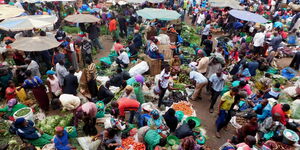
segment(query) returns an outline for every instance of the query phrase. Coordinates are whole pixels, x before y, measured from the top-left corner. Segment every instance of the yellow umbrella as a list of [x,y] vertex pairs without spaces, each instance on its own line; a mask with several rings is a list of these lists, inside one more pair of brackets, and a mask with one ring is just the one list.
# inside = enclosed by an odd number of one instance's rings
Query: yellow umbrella
[[32,37],[22,37],[15,40],[11,45],[13,49],[15,49],[19,50],[32,52],[37,51],[42,51],[51,49],[59,46],[61,43],[57,41],[54,37],[55,36],[36,36]]
[[15,17],[21,15],[24,11],[24,9],[21,9],[14,6],[8,5],[0,5],[0,20],[6,19],[8,18]]
[[96,17],[92,15],[88,14],[73,14],[75,15],[70,15],[65,18],[66,21],[76,23],[91,23],[100,21],[101,20]]

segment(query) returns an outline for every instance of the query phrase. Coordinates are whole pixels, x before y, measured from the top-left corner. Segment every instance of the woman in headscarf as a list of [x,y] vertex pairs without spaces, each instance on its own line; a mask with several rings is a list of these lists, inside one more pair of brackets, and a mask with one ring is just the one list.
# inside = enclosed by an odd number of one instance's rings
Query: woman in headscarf
[[60,85],[59,86],[59,81],[55,74],[56,73],[52,70],[49,70],[45,73],[49,76],[48,77],[46,81],[47,87],[48,85],[49,90],[51,93],[52,98],[58,98],[62,91]]
[[20,136],[21,139],[26,140],[26,141],[34,146],[42,148],[44,145],[49,144],[50,144],[53,137],[47,134],[43,133],[44,132],[34,126],[34,123],[30,120],[26,120],[23,118],[18,118],[14,123],[15,126],[17,130],[16,131],[17,135]]
[[29,70],[28,69],[25,73],[25,74],[27,77],[27,79],[26,79],[21,87],[16,90],[20,90],[21,88],[30,89],[32,90],[33,94],[39,105],[42,110],[47,111],[49,110],[49,101],[48,96],[46,92],[46,89],[44,85],[42,80],[37,76],[32,77],[32,72]]
[[97,129],[95,128],[96,120],[97,108],[95,103],[91,102],[87,102],[77,108],[74,115],[74,124],[77,128],[79,120],[83,120],[84,123],[83,130],[86,135],[96,135],[97,133]]
[[171,108],[164,114],[166,115],[163,115],[165,121],[170,130],[170,132],[174,132],[177,127],[178,123],[178,120],[176,116],[175,115],[175,110],[172,108]]
[[54,138],[55,149],[60,150],[73,150],[77,149],[73,147],[69,144],[68,138],[68,134],[66,130],[64,130],[64,128],[60,126],[58,126],[55,128],[56,136]]
[[200,150],[201,148],[201,146],[197,144],[194,138],[192,137],[194,136],[190,136],[185,138],[184,138],[181,143],[181,145],[180,145],[178,150]]
[[155,131],[160,134],[162,137],[166,137],[166,135],[161,132],[168,130],[168,128],[164,119],[162,116],[160,116],[159,112],[156,110],[152,110],[150,114],[151,116],[151,117],[148,121],[148,123],[147,123],[149,127],[153,130],[157,130]]
[[12,99],[10,99],[7,104],[4,108],[0,108],[0,113],[4,113],[2,117],[2,118],[11,120],[13,121],[14,119],[13,114],[17,111],[28,106],[25,105],[20,103],[18,104],[17,100],[14,98]]

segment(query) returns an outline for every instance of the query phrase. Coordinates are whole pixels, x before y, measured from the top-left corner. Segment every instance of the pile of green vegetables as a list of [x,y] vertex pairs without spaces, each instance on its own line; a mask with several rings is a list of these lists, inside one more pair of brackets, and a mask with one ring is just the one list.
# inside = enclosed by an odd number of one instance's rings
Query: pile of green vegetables
[[77,34],[81,32],[80,28],[78,27],[65,26],[63,27],[63,31],[64,31],[69,34]]
[[50,135],[54,135],[54,131],[56,126],[60,126],[65,127],[69,125],[71,121],[73,116],[72,114],[69,114],[65,116],[60,116],[56,115],[47,117],[43,120],[39,122],[38,122],[36,126],[42,130],[44,132]]
[[200,39],[199,34],[198,36],[196,30],[192,27],[188,25],[183,25],[181,33],[181,38],[182,36],[183,40],[189,42],[189,43],[199,45],[200,43]]

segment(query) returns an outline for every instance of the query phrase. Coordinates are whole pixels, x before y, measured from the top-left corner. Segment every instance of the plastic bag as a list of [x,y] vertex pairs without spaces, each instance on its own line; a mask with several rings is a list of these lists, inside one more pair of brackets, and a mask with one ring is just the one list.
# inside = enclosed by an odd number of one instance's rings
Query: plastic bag
[[111,57],[102,57],[101,59],[100,57],[100,62],[103,62],[109,65],[113,64],[112,63],[111,59],[109,58]]
[[292,104],[292,118],[296,119],[300,119],[300,100],[298,99],[299,100],[295,100]]
[[84,150],[97,150],[98,146],[99,146],[101,141],[100,140],[92,141],[92,138],[90,137],[81,137],[77,138],[77,140],[79,144],[82,148]]
[[293,78],[297,75],[297,72],[291,68],[289,67],[285,67],[287,68],[282,69],[281,74],[283,76],[289,80]]
[[130,69],[129,72],[130,76],[133,77],[139,74],[141,74],[141,75],[149,70],[149,66],[148,66],[147,62],[143,61],[139,63]]

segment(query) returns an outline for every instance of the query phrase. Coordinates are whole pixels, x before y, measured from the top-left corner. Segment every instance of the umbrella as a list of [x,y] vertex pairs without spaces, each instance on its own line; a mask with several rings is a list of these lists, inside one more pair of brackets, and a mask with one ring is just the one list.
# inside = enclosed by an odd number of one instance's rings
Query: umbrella
[[131,3],[137,4],[141,4],[146,2],[146,0],[126,0],[126,2]]
[[12,48],[19,50],[26,51],[42,51],[57,47],[61,44],[61,43],[57,41],[54,37],[55,36],[36,36],[32,37],[22,37],[17,39],[11,44]]
[[73,1],[77,1],[75,0],[40,0],[43,2],[54,2],[59,1],[64,2]]
[[6,19],[2,22],[0,24],[0,29],[2,29],[8,31],[18,31],[31,30],[34,28],[40,28],[53,26],[53,24],[57,21],[57,17],[56,16],[44,15],[31,15],[29,16],[24,16],[13,18]]
[[248,11],[236,10],[231,10],[230,9],[229,14],[235,17],[236,18],[247,21],[259,23],[265,23],[269,20],[266,19],[262,16],[258,14],[252,13]]
[[141,10],[139,10],[138,9],[137,14],[142,17],[146,19],[156,19],[169,21],[170,20],[174,20],[178,19],[181,15],[177,12],[173,10],[162,9],[150,8],[145,8]]
[[151,3],[160,3],[164,2],[164,0],[145,0]]
[[91,23],[100,21],[101,20],[96,17],[92,15],[88,14],[76,14],[74,15],[70,15],[65,18],[66,21],[76,23]]
[[229,7],[235,9],[243,9],[243,7],[239,5],[239,2],[235,0],[211,0],[209,1],[212,7]]
[[0,5],[0,20],[9,18],[14,17],[21,15],[24,11],[23,9],[18,8],[14,6],[8,5]]

